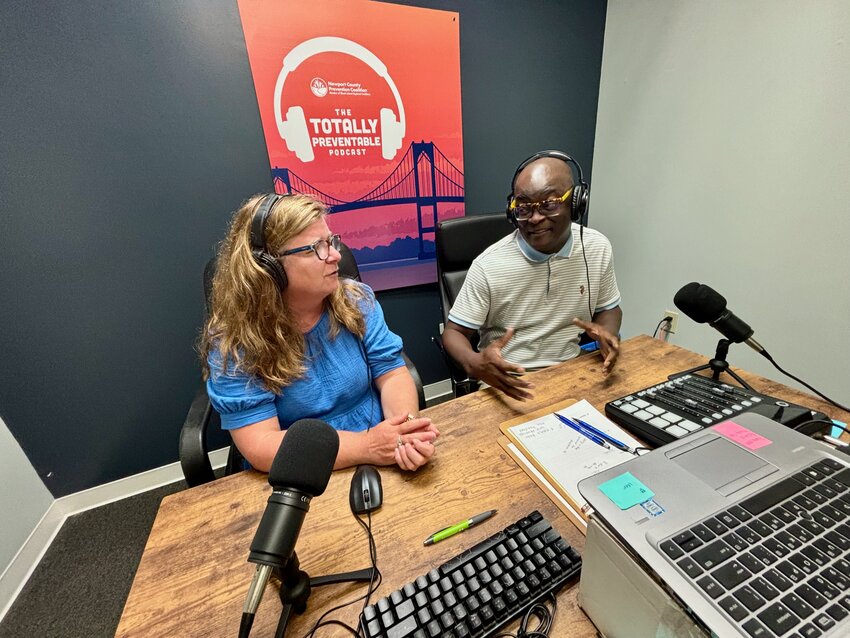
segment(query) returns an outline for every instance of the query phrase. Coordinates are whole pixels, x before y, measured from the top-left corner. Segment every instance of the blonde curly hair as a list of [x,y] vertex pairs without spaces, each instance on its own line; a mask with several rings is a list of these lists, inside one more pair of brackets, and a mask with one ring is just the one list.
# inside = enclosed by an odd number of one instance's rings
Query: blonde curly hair
[[[203,329],[198,345],[204,380],[210,376],[209,357],[216,352],[220,355],[223,371],[236,370],[259,379],[269,391],[279,394],[284,387],[305,374],[305,341],[291,310],[287,305],[273,277],[257,263],[252,254],[250,236],[252,218],[266,194],[258,194],[245,201],[233,216],[227,235],[220,245],[210,299],[210,315]],[[288,241],[328,214],[322,203],[303,195],[281,197],[272,207],[265,225],[266,250],[273,255],[280,253]],[[363,289],[357,283],[341,279],[338,288],[323,301],[330,316],[330,337],[335,338],[342,326],[362,339],[365,333],[365,320],[357,302],[366,297]]]

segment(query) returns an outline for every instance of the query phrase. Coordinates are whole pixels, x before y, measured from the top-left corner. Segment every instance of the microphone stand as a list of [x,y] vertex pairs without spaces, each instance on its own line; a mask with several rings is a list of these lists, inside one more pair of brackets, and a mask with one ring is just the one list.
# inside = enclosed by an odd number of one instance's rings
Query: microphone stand
[[752,392],[756,392],[749,384],[730,368],[728,361],[726,359],[731,341],[722,337],[718,342],[715,355],[708,363],[682,372],[671,375],[667,378],[674,379],[707,369],[712,369],[712,380],[719,381],[720,374],[725,372],[734,378],[743,387]]
[[301,569],[297,555],[293,552],[292,556],[283,569],[275,568],[274,572],[281,582],[279,596],[283,607],[275,635],[275,638],[283,638],[292,612],[302,614],[306,610],[307,600],[311,593],[311,588],[331,584],[347,582],[371,582],[373,575],[374,567],[356,571],[311,578]]

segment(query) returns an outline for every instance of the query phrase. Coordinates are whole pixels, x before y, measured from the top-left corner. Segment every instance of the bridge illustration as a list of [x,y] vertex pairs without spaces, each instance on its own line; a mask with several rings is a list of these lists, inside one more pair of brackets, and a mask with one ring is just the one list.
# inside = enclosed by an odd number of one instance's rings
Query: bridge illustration
[[439,149],[433,142],[411,143],[398,163],[388,176],[377,186],[367,193],[352,201],[346,201],[324,192],[309,183],[287,168],[272,168],[275,192],[280,193],[300,193],[308,195],[324,203],[332,214],[359,209],[402,204],[415,204],[417,209],[419,259],[434,258],[433,241],[426,245],[424,234],[435,232],[437,220],[437,204],[445,202],[464,202],[464,175]]

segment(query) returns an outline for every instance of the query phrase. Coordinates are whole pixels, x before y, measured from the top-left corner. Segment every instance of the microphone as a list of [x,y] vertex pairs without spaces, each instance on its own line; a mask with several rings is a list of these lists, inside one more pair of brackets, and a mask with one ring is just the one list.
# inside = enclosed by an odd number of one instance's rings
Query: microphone
[[[744,342],[771,362],[778,370],[801,384],[828,402],[845,411],[850,411],[849,408],[828,397],[806,382],[783,369],[773,358],[752,336],[754,332],[752,328],[727,308],[725,298],[709,286],[694,281],[680,288],[674,297],[674,304],[690,318],[699,323],[707,323],[722,333],[729,341],[737,343]],[[737,379],[744,385],[743,380]],[[718,354],[720,349],[718,344]]]
[[674,304],[691,319],[699,323],[707,323],[716,329],[732,342],[737,343],[745,343],[759,353],[766,356],[766,351],[752,336],[755,332],[749,325],[729,310],[726,305],[726,299],[711,287],[697,282],[692,282],[679,289],[674,298]]
[[239,636],[247,637],[273,568],[283,569],[291,557],[312,498],[321,495],[327,487],[339,449],[339,437],[337,432],[325,422],[315,419],[303,419],[292,424],[285,435],[269,471],[268,480],[273,489],[251,545],[248,560],[258,565],[250,586],[243,611]]

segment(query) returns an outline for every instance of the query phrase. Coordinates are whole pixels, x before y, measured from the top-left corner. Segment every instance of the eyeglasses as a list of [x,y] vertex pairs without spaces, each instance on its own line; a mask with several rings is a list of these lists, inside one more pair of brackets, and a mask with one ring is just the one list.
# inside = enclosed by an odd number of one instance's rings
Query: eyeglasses
[[517,203],[515,198],[511,200],[510,207],[518,220],[525,221],[529,219],[533,216],[535,209],[542,215],[546,217],[554,217],[562,213],[561,206],[568,200],[574,189],[572,186],[565,194],[558,198],[544,200],[539,202]]
[[328,238],[316,240],[311,244],[287,250],[279,254],[281,257],[301,252],[311,251],[314,252],[319,260],[324,261],[328,259],[331,246],[338,252],[341,246],[341,236],[338,234],[331,234]]

